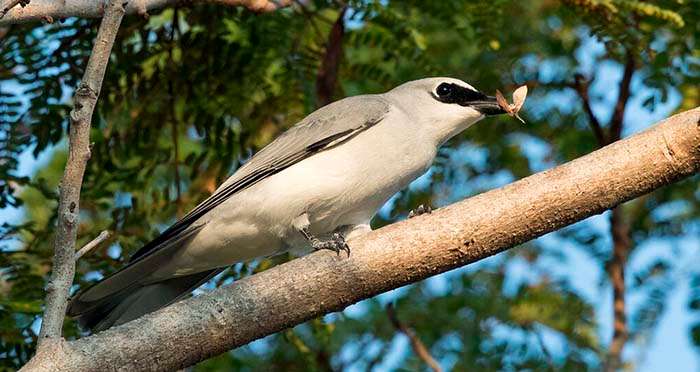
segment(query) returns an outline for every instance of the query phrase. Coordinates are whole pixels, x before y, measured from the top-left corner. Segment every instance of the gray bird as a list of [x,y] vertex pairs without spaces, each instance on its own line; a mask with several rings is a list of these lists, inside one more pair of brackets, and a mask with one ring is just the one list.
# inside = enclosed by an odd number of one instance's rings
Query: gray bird
[[487,96],[463,81],[451,78],[427,78],[405,83],[383,94],[354,96],[337,101],[315,111],[267,145],[242,166],[209,197],[181,219],[135,253],[123,269],[73,296],[67,314],[76,318],[82,326],[96,332],[126,322],[175,302],[232,264],[291,251],[297,254],[319,249],[350,250],[347,241],[370,230],[370,220],[387,200],[429,169],[441,144],[486,116],[505,113],[494,97]]

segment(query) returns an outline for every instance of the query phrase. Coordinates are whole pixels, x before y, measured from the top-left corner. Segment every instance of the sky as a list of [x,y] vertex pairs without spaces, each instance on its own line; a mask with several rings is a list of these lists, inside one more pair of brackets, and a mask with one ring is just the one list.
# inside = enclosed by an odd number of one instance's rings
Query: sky
[[[689,339],[688,326],[695,318],[687,312],[688,286],[680,272],[678,285],[670,295],[668,305],[654,334],[647,341],[648,347],[640,348],[631,343],[624,351],[625,358],[634,361],[640,371],[696,371],[700,360]],[[604,274],[596,261],[554,232],[539,239],[544,246],[560,250],[565,256],[565,266],[550,269],[556,274],[566,276],[573,288],[596,307],[601,338],[607,344],[612,333],[612,294],[609,287],[599,285]],[[666,255],[682,262],[697,263],[700,255],[700,239],[696,236],[684,236],[674,239],[654,239],[647,242],[643,255],[630,257],[630,268],[642,268],[653,256]],[[678,92],[671,92],[669,100],[651,112],[642,107],[642,100],[646,89],[637,75],[632,84],[632,91],[638,93],[630,100],[625,119],[626,136],[640,131],[670,114],[681,101]],[[622,72],[620,66],[613,63],[604,63],[598,66],[597,77],[591,90],[602,99],[593,103],[593,110],[601,119],[611,116],[610,108],[617,95],[616,87]],[[547,144],[535,142],[525,139],[513,139],[521,142],[521,146],[536,170],[542,170],[555,166],[545,160]],[[385,360],[378,366],[378,370],[392,370],[401,359],[402,353],[410,352],[406,338],[397,335]],[[18,175],[30,175],[45,164],[52,154],[47,150],[35,159],[28,150],[21,157]],[[593,56],[602,52],[602,45],[589,37],[577,55],[585,69],[593,70]],[[475,264],[428,279],[429,287],[439,292],[449,275],[456,275],[463,270],[476,270],[500,258],[496,256]],[[528,280],[529,270],[527,264],[514,260],[509,266],[509,276],[513,283]],[[0,222],[19,222],[23,215],[22,210],[8,208],[0,211]],[[458,150],[459,155],[476,163],[483,157],[479,149],[467,145]],[[608,231],[608,213],[592,217],[583,222],[603,231]],[[488,187],[497,187],[512,181],[508,176],[484,180]],[[567,105],[571,103],[572,97],[562,92],[562,95],[548,98],[555,104]],[[545,346],[555,353],[559,345],[555,335],[545,336]],[[344,310],[348,316],[362,312],[365,305],[361,302]],[[399,289],[379,296],[382,301],[389,302],[403,290]],[[471,193],[469,189],[457,189],[451,197],[460,198]],[[427,187],[428,176],[415,181],[412,187]],[[252,343],[251,349],[264,347],[265,340]],[[629,302],[634,304],[635,298],[630,295]],[[672,251],[680,252],[678,256],[671,256]],[[450,361],[440,361],[449,367]],[[3,89],[20,89],[12,86]],[[347,349],[344,353],[353,353]]]

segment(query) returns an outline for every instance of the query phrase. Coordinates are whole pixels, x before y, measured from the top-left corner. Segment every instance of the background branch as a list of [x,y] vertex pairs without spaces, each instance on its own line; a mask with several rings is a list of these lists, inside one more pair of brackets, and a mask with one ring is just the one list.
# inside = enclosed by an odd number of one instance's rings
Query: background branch
[[386,308],[387,314],[393,326],[400,332],[409,338],[412,348],[417,356],[431,368],[435,372],[441,372],[442,368],[432,356],[425,345],[418,337],[413,330],[401,322],[397,316],[393,304],[390,303]]
[[660,187],[697,173],[700,168],[700,107],[670,118],[643,132],[608,146],[568,163],[424,215],[385,227],[351,241],[353,253],[350,258],[330,252],[318,252],[286,263],[200,296],[180,302],[131,322],[85,338],[67,343],[50,358],[36,358],[27,365],[27,369],[53,371],[95,371],[140,369],[144,366],[161,370],[173,370],[189,365],[324,314],[341,310],[347,306],[378,294],[484,258],[606,210]]
[[344,18],[347,8],[345,7],[340,11],[337,19],[333,25],[330,32],[325,46],[325,50],[317,76],[316,81],[316,87],[317,103],[318,107],[324,106],[333,101],[333,96],[337,82],[339,68],[343,51],[342,47],[345,30],[344,23]]
[[609,142],[598,119],[592,109],[589,93],[590,81],[580,74],[576,74],[574,83],[571,86],[578,94],[582,102],[584,110],[588,118],[588,122],[600,147],[604,146]]
[[620,139],[622,131],[625,109],[630,96],[630,90],[632,77],[635,70],[636,64],[634,54],[630,50],[626,50],[626,61],[624,67],[623,74],[619,86],[618,98],[614,108],[610,123],[610,138],[611,142]]
[[[104,11],[104,3],[100,1],[88,0],[33,0],[24,7],[12,7],[0,21],[0,25],[5,24],[20,23],[50,19],[59,19],[71,17],[94,18],[100,18]],[[150,11],[161,8],[174,6],[179,4],[202,3],[212,3],[231,7],[242,6],[252,11],[259,12],[270,12],[289,5],[292,0],[141,0],[129,2],[126,7],[126,14],[138,14],[144,16]]]
[[613,243],[612,252],[612,256],[608,270],[609,277],[613,291],[613,334],[608,353],[606,368],[607,371],[615,371],[622,367],[622,351],[627,341],[629,335],[627,323],[625,293],[625,268],[631,243],[629,235],[629,226],[624,219],[624,215],[622,206],[618,206],[612,210],[610,221],[610,227]]
[[90,126],[94,108],[97,101],[113,44],[124,13],[124,0],[110,0],[105,11],[82,81],[76,90],[73,101],[74,107],[70,114],[69,145],[67,162],[60,186],[60,191],[52,272],[47,288],[46,303],[38,342],[40,348],[45,339],[60,339],[63,322],[65,315],[69,290],[74,278],[75,270],[75,246],[80,208],[79,203],[82,182],[87,162],[90,157]]

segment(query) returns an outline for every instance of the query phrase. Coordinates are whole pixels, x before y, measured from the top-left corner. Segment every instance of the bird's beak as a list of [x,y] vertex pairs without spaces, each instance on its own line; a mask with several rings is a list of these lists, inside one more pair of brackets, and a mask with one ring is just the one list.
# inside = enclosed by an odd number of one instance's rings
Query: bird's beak
[[474,101],[469,101],[468,105],[483,114],[487,116],[499,115],[500,114],[505,114],[506,112],[498,103],[496,97],[490,96],[485,96],[485,99]]

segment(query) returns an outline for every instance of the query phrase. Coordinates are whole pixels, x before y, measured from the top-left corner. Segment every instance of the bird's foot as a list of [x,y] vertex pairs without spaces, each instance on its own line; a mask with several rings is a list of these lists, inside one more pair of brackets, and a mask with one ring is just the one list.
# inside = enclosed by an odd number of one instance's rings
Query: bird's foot
[[414,209],[409,212],[408,217],[409,219],[417,216],[425,214],[429,214],[432,212],[432,208],[428,205],[428,206],[421,204],[416,208]]
[[326,249],[327,250],[331,250],[335,252],[339,255],[341,251],[346,251],[349,258],[350,254],[350,247],[346,242],[343,236],[339,233],[333,233],[330,239],[323,241],[317,238],[312,238],[311,241],[312,248],[317,251]]

